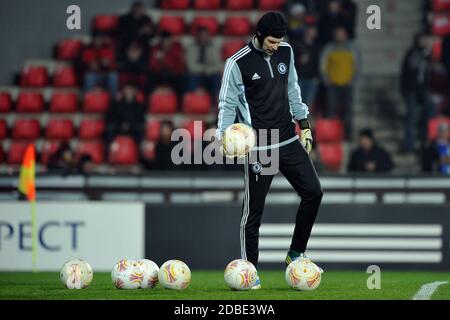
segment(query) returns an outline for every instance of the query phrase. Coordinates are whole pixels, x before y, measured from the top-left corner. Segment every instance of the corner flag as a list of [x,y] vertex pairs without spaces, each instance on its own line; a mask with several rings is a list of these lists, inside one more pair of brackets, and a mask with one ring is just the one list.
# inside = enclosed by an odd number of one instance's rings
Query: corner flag
[[34,144],[29,144],[26,149],[23,160],[20,172],[19,187],[18,188],[21,193],[26,196],[27,200],[30,201],[31,207],[31,216],[32,230],[31,234],[32,238],[32,263],[33,271],[36,272],[37,254],[37,237],[36,212],[35,203],[36,199],[35,180],[35,149]]

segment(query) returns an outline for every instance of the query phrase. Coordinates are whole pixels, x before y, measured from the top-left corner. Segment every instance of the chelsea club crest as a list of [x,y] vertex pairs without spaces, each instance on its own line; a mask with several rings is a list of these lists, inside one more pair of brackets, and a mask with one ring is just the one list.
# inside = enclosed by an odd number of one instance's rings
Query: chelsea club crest
[[286,65],[284,65],[286,64],[282,62],[280,63],[279,63],[277,68],[279,73],[281,74],[285,74],[287,69]]
[[261,172],[262,168],[262,164],[259,162],[254,162],[256,163],[251,164],[251,170],[256,174]]

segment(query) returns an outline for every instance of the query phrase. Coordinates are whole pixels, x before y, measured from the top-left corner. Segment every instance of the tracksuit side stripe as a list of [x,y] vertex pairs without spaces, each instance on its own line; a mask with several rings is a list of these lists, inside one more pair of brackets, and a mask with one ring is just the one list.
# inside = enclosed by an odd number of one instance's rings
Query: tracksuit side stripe
[[248,217],[249,213],[249,204],[250,200],[249,187],[248,156],[245,158],[244,167],[244,178],[245,188],[244,199],[243,212],[241,220],[240,232],[241,240],[241,258],[245,260],[247,260],[246,251],[246,247],[245,230]]
[[249,47],[247,46],[237,52],[236,54],[229,58],[230,59],[226,65],[224,72],[224,74],[222,86],[219,95],[219,100],[223,100],[219,104],[219,109],[220,109],[218,117],[219,117],[218,126],[219,130],[220,129],[222,125],[223,113],[223,105],[225,102],[226,95],[228,90],[229,80],[229,76],[231,72],[232,68],[234,64],[237,60],[251,51]]

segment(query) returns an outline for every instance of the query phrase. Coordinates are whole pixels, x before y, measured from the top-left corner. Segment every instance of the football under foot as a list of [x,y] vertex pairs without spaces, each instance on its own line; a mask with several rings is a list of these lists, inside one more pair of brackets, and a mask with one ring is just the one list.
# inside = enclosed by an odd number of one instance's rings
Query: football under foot
[[[306,255],[305,253],[301,253],[299,254],[294,251],[290,250],[289,250],[286,257],[285,262],[287,266],[294,261],[299,259],[303,260],[303,259],[311,261]],[[316,265],[320,272],[321,273],[323,273],[323,269]]]

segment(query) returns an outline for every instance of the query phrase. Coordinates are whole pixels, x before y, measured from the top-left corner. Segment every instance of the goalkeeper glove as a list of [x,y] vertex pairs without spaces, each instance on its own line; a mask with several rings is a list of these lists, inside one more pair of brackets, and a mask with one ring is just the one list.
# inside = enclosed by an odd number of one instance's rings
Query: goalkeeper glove
[[300,138],[301,142],[308,154],[309,154],[312,149],[312,145],[313,139],[311,131],[311,126],[308,120],[307,119],[303,119],[299,121],[299,125],[301,130],[301,134]]

